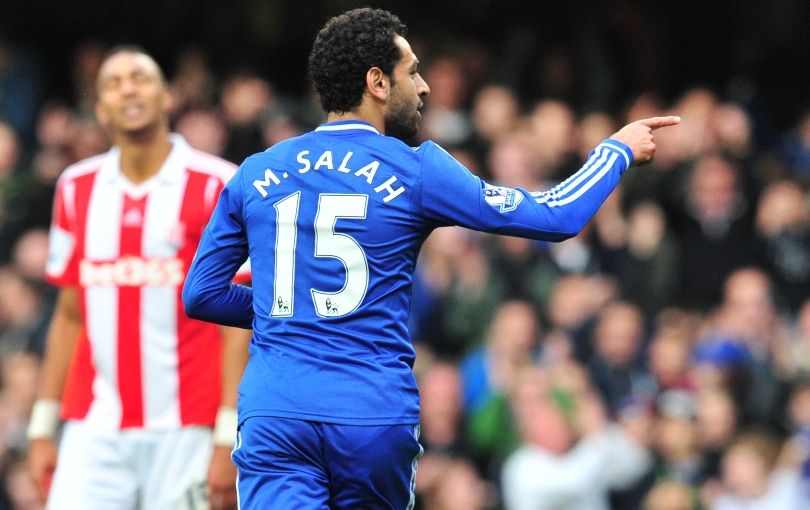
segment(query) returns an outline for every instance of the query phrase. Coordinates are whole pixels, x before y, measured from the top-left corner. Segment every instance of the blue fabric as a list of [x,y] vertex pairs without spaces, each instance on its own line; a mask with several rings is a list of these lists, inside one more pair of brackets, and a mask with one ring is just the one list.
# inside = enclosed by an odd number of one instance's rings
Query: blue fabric
[[417,459],[422,450],[418,442],[418,425],[367,426],[338,425],[272,417],[253,417],[242,423],[232,458],[239,470],[238,489],[241,510],[277,510],[405,509],[414,508],[413,485]]
[[[551,190],[535,192],[487,185],[436,144],[429,141],[414,149],[362,122],[337,122],[280,143],[247,159],[223,191],[186,280],[182,297],[190,317],[254,329],[251,357],[240,386],[238,408],[241,421],[253,416],[289,417],[322,422],[362,425],[415,424],[419,421],[418,390],[412,370],[415,354],[408,332],[413,275],[420,246],[429,233],[438,226],[457,224],[472,229],[553,241],[576,235],[607,197],[633,159],[629,147],[609,139],[598,146],[576,174]],[[249,255],[252,268],[252,289],[229,284],[234,273]]]

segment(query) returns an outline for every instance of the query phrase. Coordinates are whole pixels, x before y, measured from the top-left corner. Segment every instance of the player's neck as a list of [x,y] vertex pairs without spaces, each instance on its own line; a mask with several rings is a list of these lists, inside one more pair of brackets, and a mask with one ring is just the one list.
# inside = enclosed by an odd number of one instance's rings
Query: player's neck
[[327,116],[327,122],[350,121],[350,120],[361,121],[369,123],[375,127],[379,132],[384,134],[384,116],[381,112],[365,106],[365,104],[361,104],[359,107],[352,111],[339,113],[333,112],[329,112]]
[[157,174],[172,150],[172,143],[166,130],[159,130],[155,132],[136,137],[122,137],[116,142],[120,149],[120,166],[122,174],[130,181],[135,184],[140,184]]

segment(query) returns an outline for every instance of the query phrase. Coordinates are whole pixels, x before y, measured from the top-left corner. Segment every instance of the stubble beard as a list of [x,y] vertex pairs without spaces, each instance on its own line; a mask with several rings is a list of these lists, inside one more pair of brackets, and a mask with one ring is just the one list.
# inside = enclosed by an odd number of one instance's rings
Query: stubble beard
[[393,92],[392,100],[389,111],[384,120],[384,124],[385,134],[396,138],[406,142],[415,137],[418,131],[418,128],[420,115],[415,107],[411,108],[398,92]]

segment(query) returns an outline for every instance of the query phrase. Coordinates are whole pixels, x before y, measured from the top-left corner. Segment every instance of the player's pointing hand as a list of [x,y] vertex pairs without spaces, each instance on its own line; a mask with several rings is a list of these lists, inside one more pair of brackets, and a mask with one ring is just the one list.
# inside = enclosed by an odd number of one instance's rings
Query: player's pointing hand
[[653,131],[659,128],[676,125],[680,123],[681,119],[679,116],[665,116],[638,120],[626,125],[610,137],[622,142],[629,146],[632,151],[634,158],[634,165],[641,165],[649,163],[654,158],[656,146],[654,140]]

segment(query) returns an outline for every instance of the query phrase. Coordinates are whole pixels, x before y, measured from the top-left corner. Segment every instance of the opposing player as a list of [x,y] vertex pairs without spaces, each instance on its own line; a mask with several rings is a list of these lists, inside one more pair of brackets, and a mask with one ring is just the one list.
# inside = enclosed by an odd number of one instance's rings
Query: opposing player
[[[236,430],[236,388],[247,358],[248,333],[187,318],[180,302],[181,287],[199,240],[223,186],[234,173],[235,165],[192,149],[182,138],[169,132],[168,111],[170,99],[162,72],[154,60],[138,47],[112,48],[99,69],[97,118],[109,131],[115,145],[109,152],[73,165],[60,177],[55,198],[47,273],[51,281],[61,287],[47,342],[39,395],[30,421],[29,467],[44,497],[49,492],[48,509],[172,509],[205,507],[205,481],[209,482],[208,498],[212,509],[232,508],[235,503],[235,470],[229,456]],[[59,399],[65,424],[57,457],[53,437],[59,421]]]
[[[383,10],[357,9],[331,19],[318,35],[310,55],[309,70],[328,118],[319,128],[248,158],[224,190],[202,240],[184,288],[184,302],[189,315],[223,324],[254,328],[249,364],[239,389],[239,433],[233,457],[239,471],[239,493],[241,509],[300,509],[411,508],[414,502],[413,483],[418,454],[418,393],[412,370],[414,351],[407,332],[412,277],[420,245],[434,228],[453,224],[484,231],[556,241],[575,235],[593,215],[631,165],[649,162],[655,151],[652,130],[680,122],[675,116],[632,122],[596,147],[583,167],[563,184],[543,193],[485,184],[432,141],[413,149],[401,141],[416,134],[423,99],[430,92],[418,69],[418,60],[404,36],[406,29],[397,17]],[[249,255],[253,269],[253,289],[231,284],[232,274]]]

